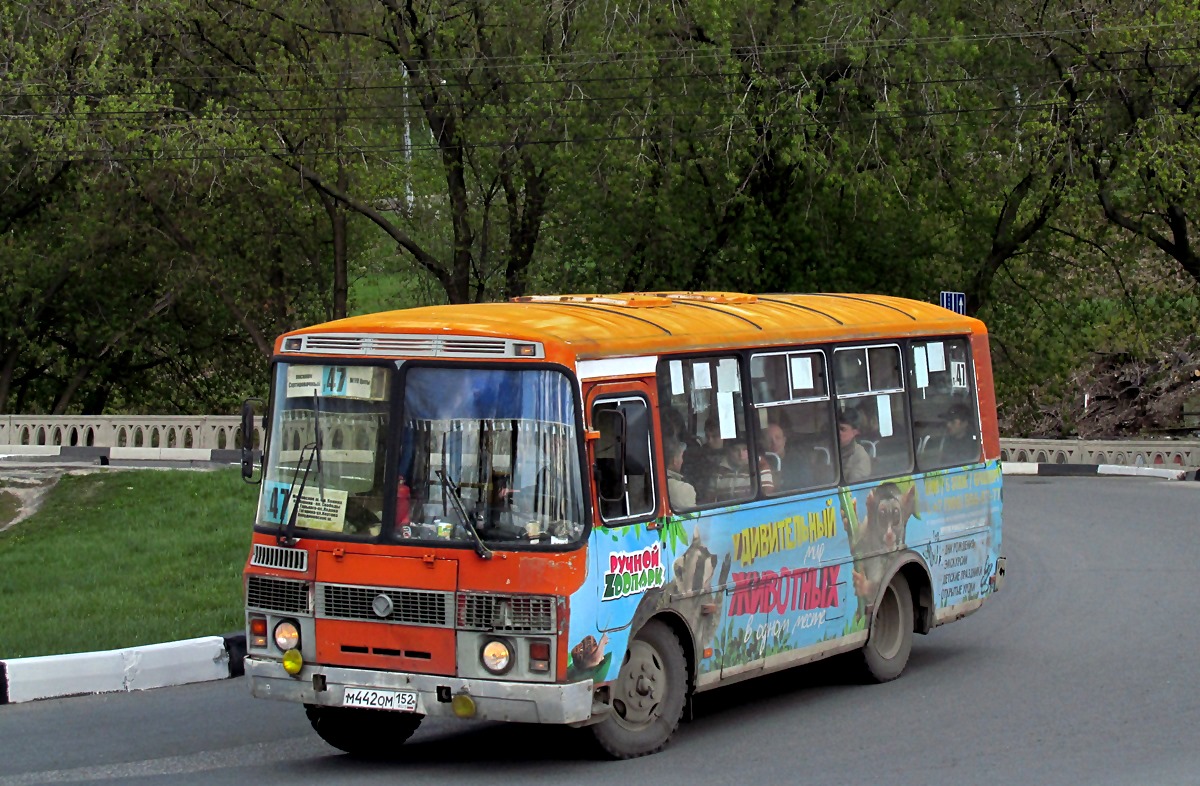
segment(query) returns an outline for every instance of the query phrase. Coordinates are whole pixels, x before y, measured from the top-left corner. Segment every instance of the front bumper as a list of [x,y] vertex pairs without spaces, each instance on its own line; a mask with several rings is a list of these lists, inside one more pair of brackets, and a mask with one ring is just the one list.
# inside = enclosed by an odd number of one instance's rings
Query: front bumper
[[592,716],[592,680],[567,684],[546,684],[460,678],[352,668],[306,665],[296,677],[288,676],[279,661],[248,656],[245,660],[245,673],[254,697],[326,706],[342,706],[345,687],[416,691],[418,695],[418,713],[435,717],[455,717],[449,701],[438,700],[439,687],[443,696],[467,692],[477,706],[476,719],[552,724],[567,724],[584,722]]

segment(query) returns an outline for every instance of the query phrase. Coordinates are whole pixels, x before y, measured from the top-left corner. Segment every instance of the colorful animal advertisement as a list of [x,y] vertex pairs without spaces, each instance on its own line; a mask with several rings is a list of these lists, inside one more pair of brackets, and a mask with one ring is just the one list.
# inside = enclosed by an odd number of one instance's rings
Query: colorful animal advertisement
[[903,561],[917,563],[930,579],[936,622],[948,621],[978,606],[992,591],[1001,544],[1001,469],[995,460],[980,467],[942,471],[850,489],[844,487],[787,499],[764,500],[612,528],[596,528],[590,543],[593,579],[571,596],[569,679],[615,680],[630,635],[655,614],[669,609],[687,624],[699,660],[698,680],[709,681],[760,666],[832,649],[856,635],[862,639],[882,587]]

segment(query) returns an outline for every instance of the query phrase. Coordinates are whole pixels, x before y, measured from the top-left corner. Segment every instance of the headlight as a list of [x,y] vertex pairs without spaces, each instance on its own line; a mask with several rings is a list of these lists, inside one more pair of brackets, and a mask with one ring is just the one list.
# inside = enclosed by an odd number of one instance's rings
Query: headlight
[[504,640],[492,639],[485,643],[481,651],[481,662],[485,669],[494,674],[500,675],[508,671],[512,665],[512,653],[510,647]]
[[300,640],[300,634],[297,626],[293,621],[286,620],[277,624],[274,630],[274,640],[276,645],[280,650],[285,651],[295,649],[299,646]]

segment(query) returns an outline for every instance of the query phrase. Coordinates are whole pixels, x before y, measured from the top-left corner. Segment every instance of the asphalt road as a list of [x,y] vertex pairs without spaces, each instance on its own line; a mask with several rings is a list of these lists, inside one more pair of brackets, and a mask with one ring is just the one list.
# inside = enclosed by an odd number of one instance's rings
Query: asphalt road
[[0,786],[41,783],[296,784],[322,781],[361,784],[664,784],[977,784],[1200,784],[1200,695],[1196,683],[1200,635],[1194,598],[1200,551],[1200,483],[1130,478],[1010,478],[1006,479],[1004,549],[1008,562],[1008,587],[976,615],[918,638],[904,677],[883,686],[859,686],[847,681],[835,660],[704,694],[666,752],[630,762],[596,761],[578,731],[548,727],[427,721],[404,749],[404,759],[387,763],[357,761],[335,751],[312,734],[298,706],[250,699],[243,679],[139,693],[83,697],[0,707]]

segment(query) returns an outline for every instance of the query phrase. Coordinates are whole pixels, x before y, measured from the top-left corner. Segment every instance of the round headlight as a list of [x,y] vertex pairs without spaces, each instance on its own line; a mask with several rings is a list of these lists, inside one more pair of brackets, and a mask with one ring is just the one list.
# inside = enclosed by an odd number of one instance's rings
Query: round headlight
[[277,624],[274,630],[274,640],[276,645],[280,650],[285,651],[296,649],[299,645],[300,641],[300,634],[297,626],[294,622],[285,620]]
[[494,674],[503,674],[512,666],[512,656],[511,651],[507,643],[501,640],[494,639],[487,642],[481,650],[481,663],[488,671]]

